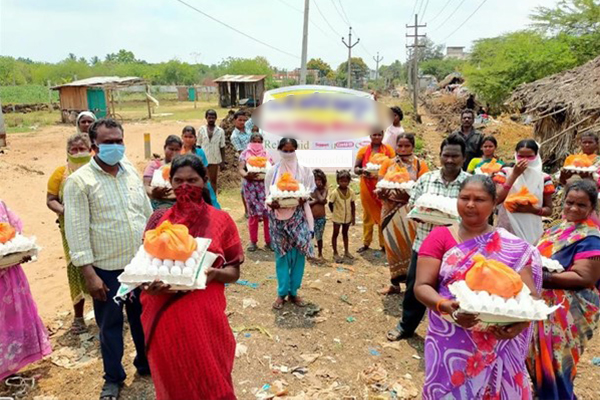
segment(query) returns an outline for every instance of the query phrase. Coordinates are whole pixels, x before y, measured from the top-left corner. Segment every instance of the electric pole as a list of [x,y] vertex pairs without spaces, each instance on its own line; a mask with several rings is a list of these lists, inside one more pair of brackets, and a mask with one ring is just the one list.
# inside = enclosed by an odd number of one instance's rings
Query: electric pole
[[377,57],[373,57],[373,58],[376,62],[376,79],[374,80],[378,81],[379,71],[379,62],[383,60],[383,57],[379,57],[379,52],[377,52]]
[[419,35],[418,30],[420,28],[424,28],[428,25],[425,24],[421,25],[418,24],[418,16],[419,15],[415,14],[415,20],[414,25],[406,25],[406,28],[414,29],[414,35],[405,34],[407,38],[414,37],[414,44],[410,45],[407,45],[407,47],[412,49],[412,58],[413,63],[412,68],[413,103],[416,122],[420,122],[420,118],[418,112],[418,94],[419,90],[418,67],[418,63],[419,53],[418,49],[426,46],[419,44],[419,38],[427,36],[423,34]]
[[304,15],[303,33],[302,48],[301,65],[300,76],[300,85],[306,85],[307,67],[307,51],[308,35],[309,13],[309,0],[305,0]]
[[354,46],[358,44],[360,40],[360,38],[359,37],[353,45],[352,42],[352,29],[350,26],[349,31],[349,39],[347,44],[344,37],[342,37],[342,41],[344,44],[348,49],[348,58],[347,65],[348,63],[347,82],[347,88],[351,88],[351,50]]

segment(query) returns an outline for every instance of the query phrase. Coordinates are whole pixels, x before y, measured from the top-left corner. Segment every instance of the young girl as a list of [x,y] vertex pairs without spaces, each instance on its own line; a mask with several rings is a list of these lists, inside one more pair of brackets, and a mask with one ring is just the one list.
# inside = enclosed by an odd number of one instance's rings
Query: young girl
[[340,264],[343,260],[339,255],[337,248],[337,239],[341,226],[345,252],[344,257],[350,260],[354,259],[349,250],[349,238],[348,234],[350,225],[355,225],[355,193],[349,187],[352,178],[349,170],[336,171],[336,179],[338,186],[332,193],[329,198],[329,206],[330,210],[333,214],[332,219],[334,226],[332,241],[332,245],[334,252],[334,261]]
[[[200,158],[202,162],[205,167],[209,164],[204,150],[196,146],[197,141],[197,137],[195,128],[191,126],[187,126],[183,128],[182,135],[183,146],[181,149],[181,154],[183,155],[189,153],[194,154]],[[209,190],[212,203],[212,206],[218,209],[222,209],[221,208],[217,200],[216,194],[210,182],[207,182],[206,186]]]
[[473,158],[469,164],[466,172],[473,173],[477,167],[478,168],[492,161],[492,159],[496,159],[497,163],[504,165],[504,162],[500,161],[495,156],[495,152],[497,148],[497,141],[494,136],[489,136],[485,137],[482,143],[481,149],[484,155],[480,158]]
[[316,261],[320,263],[325,261],[322,254],[323,246],[323,237],[326,221],[326,209],[328,194],[326,174],[320,169],[315,169],[313,172],[316,187],[312,194],[309,202],[314,220],[314,236],[317,242],[318,254]]
[[156,210],[160,208],[170,208],[175,202],[175,197],[170,188],[152,187],[151,184],[154,172],[167,164],[170,164],[174,157],[180,154],[183,146],[182,139],[175,135],[171,135],[167,137],[164,146],[164,159],[157,158],[149,162],[144,171],[143,178],[144,186],[152,204],[153,210]]

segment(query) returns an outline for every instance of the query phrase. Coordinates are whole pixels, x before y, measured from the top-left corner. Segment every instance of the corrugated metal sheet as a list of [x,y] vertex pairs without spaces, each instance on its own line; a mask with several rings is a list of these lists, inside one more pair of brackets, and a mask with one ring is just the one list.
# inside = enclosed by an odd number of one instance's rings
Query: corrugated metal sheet
[[100,77],[94,77],[75,81],[65,84],[52,87],[52,89],[58,89],[64,87],[80,87],[85,86],[108,87],[121,87],[126,86],[137,85],[145,83],[144,79],[137,77],[128,77],[106,76]]
[[249,83],[258,82],[266,78],[266,75],[224,75],[214,80],[215,83],[236,82],[245,83]]

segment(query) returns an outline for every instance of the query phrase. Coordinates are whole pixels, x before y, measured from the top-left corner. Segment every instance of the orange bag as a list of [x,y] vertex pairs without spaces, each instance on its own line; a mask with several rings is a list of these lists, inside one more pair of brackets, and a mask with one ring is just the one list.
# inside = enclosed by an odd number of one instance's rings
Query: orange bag
[[584,168],[589,167],[593,165],[597,155],[586,155],[582,153],[568,156],[565,161],[564,166],[570,166]]
[[267,161],[267,157],[254,156],[247,158],[247,164],[254,167],[259,168],[266,168]]
[[0,244],[4,244],[8,242],[13,239],[16,235],[16,231],[14,227],[12,227],[9,223],[3,222],[1,223],[0,224]]
[[145,234],[144,239],[144,248],[147,253],[162,260],[168,259],[176,261],[185,261],[190,258],[192,254],[197,248],[197,243],[189,233],[188,229],[185,225],[179,224],[173,224],[169,221],[165,221],[156,228],[152,230],[148,230]]
[[384,177],[384,180],[391,182],[400,183],[407,182],[411,180],[410,175],[407,170],[406,168],[396,166],[394,170],[387,172]]
[[529,204],[534,205],[538,203],[539,201],[536,196],[535,196],[528,191],[527,187],[523,186],[519,191],[519,192],[508,195],[503,203],[508,212],[515,212],[518,205],[525,205]]
[[374,153],[370,158],[369,162],[373,164],[381,164],[385,161],[389,159],[385,154],[381,153]]
[[498,172],[503,168],[502,164],[498,163],[496,159],[494,157],[490,162],[485,164],[480,167],[481,171],[486,174],[493,174]]
[[298,181],[295,180],[289,172],[284,172],[280,178],[277,183],[277,188],[282,191],[297,191],[300,189]]
[[503,263],[492,259],[488,259],[478,254],[473,257],[474,264],[466,274],[465,279],[467,286],[474,291],[485,291],[490,294],[494,294],[504,298],[510,298],[516,296],[523,289],[523,282],[519,274]]
[[171,166],[169,165],[167,165],[162,168],[162,177],[165,181],[169,181],[170,179],[170,174]]

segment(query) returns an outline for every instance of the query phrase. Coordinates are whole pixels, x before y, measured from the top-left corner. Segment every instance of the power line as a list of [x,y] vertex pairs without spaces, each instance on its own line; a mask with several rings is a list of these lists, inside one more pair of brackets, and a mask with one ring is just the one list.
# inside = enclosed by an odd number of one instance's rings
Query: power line
[[440,10],[432,19],[427,22],[430,23],[442,14],[443,12],[450,3],[453,0],[448,0],[445,4]]
[[181,0],[174,0],[199,13],[212,20],[240,34],[256,42],[279,52],[295,58],[300,59],[298,56],[281,49],[280,49],[265,42],[255,38],[231,26],[226,23],[221,21],[214,17],[213,17],[197,8]]
[[[285,1],[283,0],[277,0],[280,2],[290,8],[302,14],[305,12],[291,5]],[[311,20],[309,16],[309,22],[315,27],[320,30],[323,34],[328,36],[329,38],[333,40],[329,34],[325,31],[318,25]]]
[[477,8],[465,19],[463,23],[462,23],[451,33],[444,39],[444,41],[448,39],[470,20],[470,18],[474,16],[477,12],[487,1],[488,0],[483,0]]
[[434,32],[440,29],[458,10],[465,1],[466,0],[462,0],[454,10],[448,16],[437,28],[432,31],[433,32]]
[[428,5],[429,4],[429,0],[427,0],[425,3],[425,5],[422,12],[420,13],[421,15],[421,19],[424,19],[426,11],[427,11]]
[[342,3],[341,0],[338,0],[338,2],[342,11],[342,12],[345,17],[348,24],[351,25],[350,21],[346,13]]
[[342,20],[344,24],[346,24],[350,25],[350,23],[346,21],[337,7],[334,1],[335,0],[331,0],[331,2],[335,9],[337,13],[340,17]]
[[415,14],[416,9],[417,5],[418,2],[419,4],[419,0],[415,0],[415,1],[412,12],[411,11],[411,16]]
[[333,32],[338,36],[343,36],[337,32],[329,22],[325,16],[320,9],[320,8],[318,5],[318,1],[314,1],[313,4],[316,6],[317,10],[326,23]]

